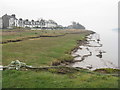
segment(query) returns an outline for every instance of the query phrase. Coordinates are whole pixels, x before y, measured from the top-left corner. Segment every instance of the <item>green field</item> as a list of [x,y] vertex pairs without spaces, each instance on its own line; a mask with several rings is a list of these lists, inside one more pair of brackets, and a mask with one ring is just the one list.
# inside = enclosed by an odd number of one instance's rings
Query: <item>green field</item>
[[[43,66],[51,66],[52,63],[58,61],[62,59],[64,60],[68,59],[72,59],[71,55],[69,54],[73,48],[77,46],[77,40],[81,40],[85,39],[85,36],[91,33],[91,31],[75,30],[36,30],[32,31],[28,30],[19,30],[19,32],[16,30],[9,32],[6,30],[4,30],[2,36],[3,41],[20,39],[23,41],[17,42],[12,42],[4,44],[2,44],[2,64],[4,65],[8,65],[11,61],[15,60],[19,60],[26,63],[27,65],[38,66],[36,67]],[[104,75],[94,72],[96,73],[91,73],[85,70],[82,70],[64,74],[56,73],[57,71],[53,69],[54,70],[42,71],[29,71],[31,70],[25,71],[21,71],[9,70],[3,71],[3,88],[117,88],[118,86],[118,77],[117,77],[110,75]],[[42,35],[49,36],[62,35],[63,35],[66,34],[65,36],[55,37],[43,37],[31,39],[28,37],[32,37],[32,36],[36,37]],[[27,38],[28,39],[23,39],[23,38]]]
[[3,74],[3,87],[6,88],[11,88],[9,87],[14,88],[117,88],[118,86],[118,78],[116,77],[114,77],[110,75],[100,75],[95,73],[95,74],[88,73],[84,71],[67,74],[58,74],[45,71],[36,71],[38,72],[32,71],[16,71],[12,70],[14,71],[4,71]]

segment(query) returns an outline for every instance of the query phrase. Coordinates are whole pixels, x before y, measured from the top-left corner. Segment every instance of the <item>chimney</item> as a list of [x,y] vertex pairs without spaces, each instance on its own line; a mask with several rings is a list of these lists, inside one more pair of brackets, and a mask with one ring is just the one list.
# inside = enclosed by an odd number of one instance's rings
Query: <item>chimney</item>
[[15,18],[15,14],[10,15]]

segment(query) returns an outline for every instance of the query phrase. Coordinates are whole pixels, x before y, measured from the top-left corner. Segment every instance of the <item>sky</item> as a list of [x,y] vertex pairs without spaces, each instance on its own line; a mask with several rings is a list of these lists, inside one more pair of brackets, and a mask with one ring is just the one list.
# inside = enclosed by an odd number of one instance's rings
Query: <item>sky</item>
[[92,29],[96,30],[99,29],[99,30],[105,28],[103,27],[117,28],[118,22],[118,1],[120,0],[0,0],[0,16],[1,16],[7,13],[8,15],[15,14],[17,18],[29,19],[29,20],[33,19],[36,20],[40,18],[47,19],[52,19],[58,23],[59,24],[64,25],[62,26],[70,25],[72,21],[74,21],[78,22],[86,27],[86,28],[91,30]]

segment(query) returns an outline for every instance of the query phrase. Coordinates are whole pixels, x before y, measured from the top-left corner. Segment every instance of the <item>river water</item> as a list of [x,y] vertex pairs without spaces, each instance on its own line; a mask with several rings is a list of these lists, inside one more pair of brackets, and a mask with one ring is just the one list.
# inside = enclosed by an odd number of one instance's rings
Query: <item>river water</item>
[[[74,60],[77,61],[78,61],[71,65],[73,67],[78,67],[93,70],[100,68],[118,68],[118,31],[116,30],[107,30],[107,31],[103,33],[103,31],[99,31],[96,33],[92,35],[88,36],[88,44],[80,46],[80,49],[79,49],[75,52],[72,53],[72,56],[75,56]],[[100,38],[100,40],[98,43],[97,39]],[[91,56],[90,54],[91,52]]]

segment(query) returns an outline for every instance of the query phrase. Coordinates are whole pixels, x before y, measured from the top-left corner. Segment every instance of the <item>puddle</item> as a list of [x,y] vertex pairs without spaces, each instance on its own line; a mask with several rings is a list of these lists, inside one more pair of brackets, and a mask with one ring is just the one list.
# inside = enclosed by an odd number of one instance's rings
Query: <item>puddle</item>
[[40,40],[42,38],[36,38],[34,39],[28,39],[31,40]]

